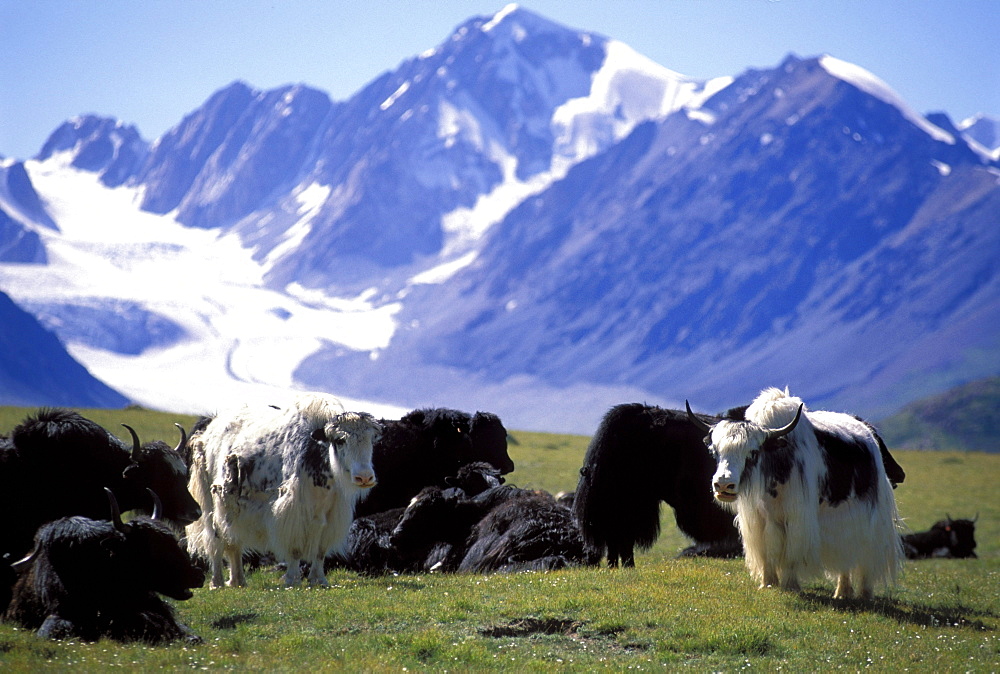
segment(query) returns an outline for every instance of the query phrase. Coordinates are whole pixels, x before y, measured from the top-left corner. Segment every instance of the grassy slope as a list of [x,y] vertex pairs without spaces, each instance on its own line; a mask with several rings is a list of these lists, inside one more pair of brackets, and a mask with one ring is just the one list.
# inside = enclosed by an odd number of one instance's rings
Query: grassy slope
[[971,382],[936,395],[916,401],[904,407],[899,413],[879,422],[879,428],[887,443],[893,447],[920,449],[963,449],[993,452],[1000,452],[1000,435],[997,431],[1000,420],[1000,377],[992,377]]
[[[739,560],[679,560],[672,558],[686,543],[665,512],[664,533],[650,552],[639,555],[635,570],[579,569],[547,574],[419,576],[364,578],[345,572],[330,573],[331,590],[281,590],[279,576],[264,571],[251,576],[249,589],[198,590],[193,600],[177,603],[181,618],[206,640],[202,645],[153,648],[104,642],[89,644],[44,642],[9,625],[0,625],[0,666],[21,669],[50,667],[235,668],[254,671],[343,670],[526,670],[615,668],[725,670],[775,668],[797,671],[840,668],[903,671],[996,671],[1000,665],[1000,500],[994,497],[1000,456],[979,453],[895,452],[908,477],[896,492],[901,513],[914,529],[924,529],[947,512],[956,517],[978,515],[979,559],[908,562],[896,590],[872,603],[832,601],[832,584],[818,580],[800,594],[756,590]],[[588,438],[517,432],[510,452],[518,467],[508,480],[520,486],[555,491],[573,489]],[[145,439],[174,439],[173,422],[189,423],[191,418],[130,411],[113,411],[108,418],[86,412],[111,429],[123,421],[135,425]],[[23,410],[7,415],[0,409],[0,434],[23,418]]]

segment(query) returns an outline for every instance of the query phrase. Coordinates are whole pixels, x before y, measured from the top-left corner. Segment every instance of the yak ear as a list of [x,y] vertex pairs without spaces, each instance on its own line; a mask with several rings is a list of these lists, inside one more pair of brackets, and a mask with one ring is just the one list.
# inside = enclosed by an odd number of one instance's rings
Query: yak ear
[[139,467],[138,463],[133,462],[124,469],[122,475],[123,479],[130,479],[132,473],[137,471]]

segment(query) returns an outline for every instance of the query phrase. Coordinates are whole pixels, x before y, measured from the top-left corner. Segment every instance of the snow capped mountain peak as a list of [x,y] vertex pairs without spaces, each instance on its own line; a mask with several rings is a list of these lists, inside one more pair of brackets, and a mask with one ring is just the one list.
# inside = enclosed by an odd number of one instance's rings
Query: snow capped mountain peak
[[[996,347],[996,226],[1000,200],[995,168],[968,150],[966,139],[978,125],[916,115],[888,85],[864,69],[830,57],[787,60],[779,66],[701,82],[672,71],[613,39],[561,26],[512,3],[495,14],[466,21],[438,46],[402,63],[342,102],[300,83],[262,91],[238,80],[212,94],[133,163],[126,162],[129,126],[87,115],[70,121],[54,134],[41,161],[0,163],[0,285],[54,330],[96,375],[140,403],[180,411],[210,412],[219,404],[308,387],[405,408],[440,405],[495,411],[515,428],[588,432],[609,405],[632,399],[669,405],[688,396],[716,409],[738,404],[761,386],[788,383],[818,405],[831,399],[860,414],[966,373]],[[112,189],[115,161],[126,181]]]
[[939,128],[917,113],[885,82],[864,68],[828,55],[823,55],[819,61],[821,66],[831,75],[846,82],[894,107],[898,108],[905,118],[936,140],[951,145],[956,143],[954,136]]
[[1000,118],[980,113],[959,122],[957,127],[960,132],[994,161],[1000,161]]

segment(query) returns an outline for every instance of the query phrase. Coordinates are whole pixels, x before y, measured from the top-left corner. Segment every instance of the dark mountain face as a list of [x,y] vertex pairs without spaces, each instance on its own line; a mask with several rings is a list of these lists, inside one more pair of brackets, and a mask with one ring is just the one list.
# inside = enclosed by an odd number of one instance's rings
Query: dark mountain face
[[25,406],[44,405],[58,405],[88,407],[122,407],[128,402],[126,398],[92,377],[86,369],[69,355],[54,334],[46,330],[30,315],[15,305],[6,294],[0,292],[0,357],[0,404]]

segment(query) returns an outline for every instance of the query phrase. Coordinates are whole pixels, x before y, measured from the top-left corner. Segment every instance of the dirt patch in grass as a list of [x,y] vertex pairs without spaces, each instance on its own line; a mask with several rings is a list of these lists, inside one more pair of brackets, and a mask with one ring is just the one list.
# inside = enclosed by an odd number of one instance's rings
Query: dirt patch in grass
[[545,634],[549,635],[558,634],[571,637],[579,637],[578,629],[583,626],[583,622],[564,619],[554,619],[524,618],[511,621],[505,624],[481,629],[480,633],[484,636],[496,638],[519,637],[526,637],[538,634]]

